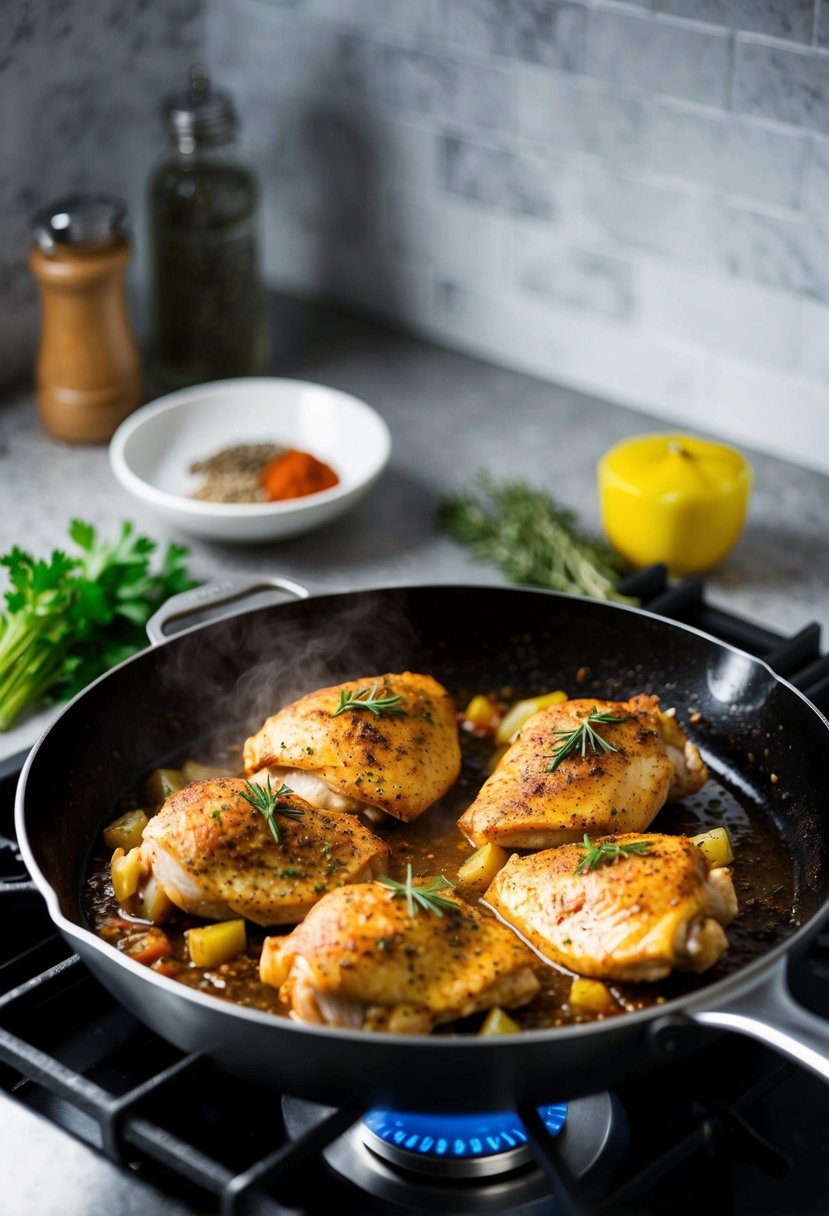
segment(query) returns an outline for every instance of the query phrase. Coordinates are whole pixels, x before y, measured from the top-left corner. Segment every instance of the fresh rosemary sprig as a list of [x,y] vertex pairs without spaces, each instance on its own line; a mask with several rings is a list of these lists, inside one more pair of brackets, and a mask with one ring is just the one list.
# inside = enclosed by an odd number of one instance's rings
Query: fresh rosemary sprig
[[412,865],[408,862],[406,882],[402,883],[388,877],[383,877],[377,880],[392,891],[394,898],[405,898],[407,902],[407,909],[410,919],[416,915],[418,905],[424,909],[440,917],[444,910],[458,911],[457,903],[440,895],[441,890],[454,889],[454,884],[442,875],[432,878],[427,885],[413,886]]
[[400,703],[403,697],[399,694],[377,697],[378,682],[376,679],[370,688],[361,688],[349,693],[344,689],[340,691],[340,704],[331,716],[337,716],[347,710],[367,710],[376,716],[383,714],[399,714],[403,712]]
[[626,569],[611,547],[600,539],[585,535],[578,527],[575,513],[559,504],[552,496],[522,480],[499,481],[482,470],[475,478],[473,491],[456,494],[441,503],[438,509],[438,521],[456,540],[469,546],[474,556],[497,566],[511,582],[630,604],[640,602],[618,592],[615,586]]
[[595,756],[602,752],[615,752],[619,749],[600,736],[593,728],[594,724],[624,722],[625,718],[612,715],[608,712],[599,712],[595,707],[579,725],[571,730],[556,730],[554,734],[561,737],[561,741],[553,751],[550,764],[544,771],[553,773],[566,756],[577,750],[584,757],[590,749]]
[[586,850],[585,855],[578,864],[573,873],[578,875],[593,870],[604,864],[615,862],[621,858],[625,858],[634,855],[642,855],[652,846],[652,842],[647,840],[635,841],[625,844],[621,844],[615,841],[606,841],[598,845],[592,843],[585,833],[582,847]]
[[266,785],[245,781],[247,789],[240,794],[249,804],[262,814],[267,823],[274,840],[278,845],[281,841],[281,830],[274,818],[275,813],[292,818],[302,817],[304,810],[282,804],[278,801],[294,792],[284,783],[275,792],[271,786],[269,774],[266,779]]

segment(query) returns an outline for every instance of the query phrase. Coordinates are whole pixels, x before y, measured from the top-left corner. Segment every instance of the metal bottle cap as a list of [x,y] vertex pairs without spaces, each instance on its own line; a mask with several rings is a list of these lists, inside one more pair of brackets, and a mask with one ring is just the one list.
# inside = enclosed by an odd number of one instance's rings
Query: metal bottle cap
[[119,198],[101,193],[85,193],[79,192],[64,197],[38,210],[33,217],[33,230],[35,239],[43,252],[50,255],[57,244],[80,245],[97,242],[114,235],[124,236],[128,234],[129,224],[126,203]]
[[197,143],[216,145],[228,142],[234,135],[237,124],[236,113],[230,95],[224,92],[211,90],[208,71],[203,65],[195,64],[190,68],[190,84],[187,92],[166,98],[163,105],[164,113],[171,132],[182,151],[192,151]]

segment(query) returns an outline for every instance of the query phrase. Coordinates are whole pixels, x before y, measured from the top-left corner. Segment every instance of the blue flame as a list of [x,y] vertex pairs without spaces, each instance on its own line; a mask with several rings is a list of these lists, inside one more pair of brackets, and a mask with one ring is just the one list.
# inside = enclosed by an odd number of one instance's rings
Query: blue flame
[[[493,1156],[519,1147],[528,1141],[522,1121],[512,1112],[455,1115],[410,1113],[380,1110],[374,1110],[365,1117],[364,1124],[378,1137],[401,1149],[431,1157],[474,1158]],[[567,1110],[566,1103],[538,1107],[538,1113],[551,1136],[558,1135],[565,1122]]]

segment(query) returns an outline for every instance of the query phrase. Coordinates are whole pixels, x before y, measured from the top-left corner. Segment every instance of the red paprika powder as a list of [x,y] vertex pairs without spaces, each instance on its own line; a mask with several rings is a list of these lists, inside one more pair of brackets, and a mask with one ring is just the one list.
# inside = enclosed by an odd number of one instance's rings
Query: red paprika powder
[[263,471],[262,480],[266,492],[271,502],[301,497],[331,488],[339,483],[339,477],[329,465],[317,459],[309,453],[293,449],[267,464]]

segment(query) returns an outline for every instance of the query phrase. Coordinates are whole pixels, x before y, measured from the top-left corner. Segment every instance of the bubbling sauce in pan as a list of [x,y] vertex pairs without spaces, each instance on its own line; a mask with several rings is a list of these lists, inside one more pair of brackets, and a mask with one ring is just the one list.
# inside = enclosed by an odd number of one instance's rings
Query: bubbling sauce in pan
[[[701,976],[677,972],[655,984],[607,983],[618,1003],[618,1012],[596,1016],[612,1016],[661,1003],[698,988],[740,968],[798,926],[794,874],[788,848],[762,807],[735,795],[710,766],[710,779],[697,794],[663,808],[651,825],[650,831],[692,835],[717,827],[726,827],[735,852],[732,870],[739,906],[738,917],[726,928],[730,948],[714,967]],[[391,848],[390,877],[404,881],[409,861],[416,877],[442,874],[454,882],[459,868],[474,849],[460,834],[456,821],[474,798],[486,777],[493,743],[462,731],[463,768],[459,780],[447,796],[410,824],[388,819],[372,828]],[[286,1016],[276,989],[261,983],[257,970],[263,937],[291,929],[264,930],[249,924],[247,953],[210,970],[190,963],[185,931],[205,922],[177,911],[163,926],[173,952],[154,966],[188,986],[235,1003]],[[111,853],[101,842],[93,857],[83,899],[89,926],[115,948],[128,949],[130,936],[147,930],[147,923],[126,918],[115,901],[110,878]],[[528,1006],[508,1012],[522,1028],[544,1028],[592,1019],[590,1015],[572,1010],[567,1002],[573,975],[551,965],[540,965],[541,992]],[[218,744],[191,758],[235,775],[242,772],[240,744],[227,747]],[[142,807],[151,815],[159,806],[148,804],[143,788],[130,791],[112,809],[106,823],[130,809]],[[436,1033],[477,1032],[483,1017],[479,1015],[438,1029]]]

